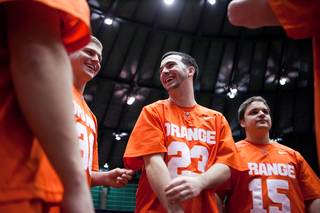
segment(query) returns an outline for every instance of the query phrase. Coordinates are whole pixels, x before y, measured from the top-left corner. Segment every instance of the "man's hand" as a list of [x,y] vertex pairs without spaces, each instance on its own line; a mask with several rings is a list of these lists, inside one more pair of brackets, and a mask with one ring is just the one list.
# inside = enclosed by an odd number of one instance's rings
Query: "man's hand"
[[132,179],[132,175],[135,173],[131,170],[116,168],[108,172],[109,186],[115,188],[121,188],[126,187],[124,186],[129,183],[127,182]]
[[165,194],[167,198],[171,201],[182,202],[193,198],[199,195],[201,191],[205,188],[201,179],[201,175],[197,175],[199,176],[191,177],[187,177],[185,176],[176,178],[171,181],[168,186],[165,187]]
[[113,169],[113,170],[105,172],[98,172],[92,171],[92,174],[91,187],[95,186],[106,185],[107,185],[114,188],[124,188],[127,183],[128,185],[129,180],[131,180],[134,173],[132,170],[123,169],[117,168]]

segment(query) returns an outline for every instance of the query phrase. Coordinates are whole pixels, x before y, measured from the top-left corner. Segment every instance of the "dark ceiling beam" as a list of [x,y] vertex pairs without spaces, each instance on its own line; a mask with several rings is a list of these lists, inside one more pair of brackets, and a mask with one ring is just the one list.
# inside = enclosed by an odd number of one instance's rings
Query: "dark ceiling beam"
[[[205,57],[203,64],[203,68],[202,66],[201,69],[200,68],[199,66],[199,70],[204,70],[208,69],[207,68],[207,64],[209,59],[209,57]],[[210,49],[212,44],[210,41],[208,45],[207,44],[206,56],[208,56],[210,52]],[[201,90],[201,83],[197,83],[199,84],[199,87],[196,86],[194,89],[195,89],[195,92],[197,92]],[[199,76],[198,74],[196,81],[201,82],[202,78],[202,74],[201,76],[199,72]]]
[[[219,69],[216,73],[215,80],[213,83],[214,85],[213,90],[214,88],[213,93],[215,93],[215,89],[218,82],[219,76],[221,70],[223,59],[223,53],[225,52],[226,46],[226,42],[223,42],[223,46],[222,48],[221,55],[218,67],[219,67]],[[212,44],[213,43],[209,44],[212,45]]]
[[[157,73],[158,75],[160,74],[159,71],[160,64],[157,64],[156,66],[156,70],[155,68],[152,74],[152,78],[149,85],[149,88],[155,88],[152,86],[153,82],[153,81]],[[159,51],[158,58],[160,58],[163,56],[161,55],[164,51],[162,50],[164,50],[166,42],[167,42],[168,37],[169,36],[165,35],[165,39],[164,39],[162,44],[161,47],[161,51]]]
[[126,62],[129,55],[130,51],[131,50],[134,43],[135,38],[138,30],[139,29],[135,28],[132,37],[131,35],[131,39],[127,48],[125,52],[124,50],[123,57],[120,57],[123,59],[121,63],[122,64],[124,65],[118,70],[118,76],[117,80],[120,80],[120,75],[122,70],[125,69],[131,70],[131,68],[129,67],[125,67],[130,65],[124,62]]
[[[240,41],[237,46],[236,49],[233,61],[231,72],[231,76],[229,80],[229,86],[233,88],[234,84],[234,77],[235,73],[238,68],[238,66],[239,62],[244,39],[246,30],[245,28],[241,28],[240,31]],[[238,87],[235,88],[238,89]]]
[[194,36],[194,40],[191,52],[191,55],[193,55],[199,42],[202,38],[202,34],[204,29],[204,25],[205,21],[204,21],[208,11],[208,4],[206,3],[204,3],[202,8],[201,15],[200,19],[199,19],[197,31],[196,35]]
[[137,84],[140,74],[142,65],[143,65],[147,55],[149,49],[154,37],[154,35],[158,26],[159,22],[163,12],[163,7],[159,7],[159,9],[157,12],[155,20],[154,20],[152,28],[148,36],[147,40],[144,45],[142,54],[141,55],[140,59],[138,63],[137,69],[133,79],[134,84]]
[[[106,69],[106,65],[109,59],[112,54],[112,51],[110,51],[109,50],[108,55],[104,56],[106,55],[103,55],[103,60],[104,64],[101,67],[100,71],[104,70]],[[120,24],[118,31],[116,33],[116,37],[115,35],[116,40],[119,38],[119,34],[121,30],[121,26]],[[110,49],[112,50],[114,49],[117,42],[115,41],[113,41],[111,46]],[[95,78],[96,78],[102,75],[102,72],[99,72]],[[103,25],[104,27],[104,24]],[[98,38],[99,40],[99,37]]]
[[[106,118],[107,112],[110,106],[110,104],[109,104],[111,101],[113,97],[111,94],[108,100],[108,104],[106,104],[106,107],[104,111],[103,116],[99,124],[98,123],[98,128],[101,127]],[[98,143],[98,151],[100,147],[103,142],[103,133],[104,135],[103,131],[101,134],[98,130],[99,134],[99,138],[98,136],[99,141],[97,141]],[[114,92],[114,87],[113,90],[112,95]]]
[[[285,51],[286,43],[284,43],[282,44],[281,53],[281,62],[279,67],[278,76],[277,80],[278,82],[276,86],[276,91],[278,94],[276,97],[276,106],[274,110],[273,115],[274,121],[273,119],[274,126],[273,124],[271,128],[272,136],[273,138],[275,134],[275,131],[281,123],[279,113],[280,115],[280,108],[281,108],[280,104],[281,100],[280,99],[282,96],[282,90],[279,83],[282,73],[285,57]],[[293,126],[293,125],[294,124],[290,125]],[[295,93],[294,91],[293,93]],[[293,114],[292,116],[294,116]]]

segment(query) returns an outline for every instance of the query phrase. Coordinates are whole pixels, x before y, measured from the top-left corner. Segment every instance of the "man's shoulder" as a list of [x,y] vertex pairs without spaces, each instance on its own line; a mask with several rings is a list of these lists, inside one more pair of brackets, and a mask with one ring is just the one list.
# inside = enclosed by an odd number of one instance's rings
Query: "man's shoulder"
[[273,146],[279,150],[279,152],[284,153],[297,155],[295,156],[301,156],[301,154],[297,151],[289,147],[274,141],[273,142]]
[[159,111],[166,110],[170,109],[168,110],[175,108],[173,103],[172,102],[171,103],[169,99],[164,99],[166,100],[159,100],[150,104],[147,105],[143,107],[144,110],[149,111]]
[[165,100],[159,100],[149,104],[144,107],[145,108],[153,108],[158,107],[163,105],[167,105],[171,102],[167,99],[163,99]]
[[249,146],[251,144],[245,140],[241,140],[235,143],[235,144],[237,148],[241,148],[247,146]]

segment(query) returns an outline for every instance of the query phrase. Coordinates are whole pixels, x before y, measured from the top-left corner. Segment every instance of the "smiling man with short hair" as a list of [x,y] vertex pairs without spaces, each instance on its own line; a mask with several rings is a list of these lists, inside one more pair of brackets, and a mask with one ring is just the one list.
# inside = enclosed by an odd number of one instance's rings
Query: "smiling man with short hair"
[[129,139],[124,156],[124,162],[127,168],[137,171],[142,167],[142,172],[137,193],[137,202],[135,212],[155,212],[159,213],[170,212],[178,213],[183,212],[197,213],[202,212],[218,212],[215,200],[214,187],[221,184],[230,178],[243,174],[247,167],[237,153],[228,122],[221,113],[201,106],[195,102],[193,85],[198,71],[198,67],[194,59],[185,53],[177,52],[167,52],[162,58],[160,69],[160,79],[163,86],[169,93],[169,100],[160,100],[143,108],[138,120]]

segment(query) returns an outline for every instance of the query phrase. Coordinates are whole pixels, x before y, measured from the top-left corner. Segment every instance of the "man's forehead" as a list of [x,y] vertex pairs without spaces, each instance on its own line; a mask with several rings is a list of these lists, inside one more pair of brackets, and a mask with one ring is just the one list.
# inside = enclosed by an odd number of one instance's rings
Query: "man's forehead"
[[92,49],[98,53],[102,54],[100,53],[102,52],[100,47],[94,43],[92,42],[89,43],[89,44],[84,47],[84,49],[87,48],[88,49]]
[[260,109],[267,109],[267,107],[263,102],[259,101],[255,101],[251,103],[250,103],[247,108],[247,110]]
[[161,66],[170,62],[176,62],[181,61],[182,57],[178,55],[170,55],[166,57],[161,61]]

